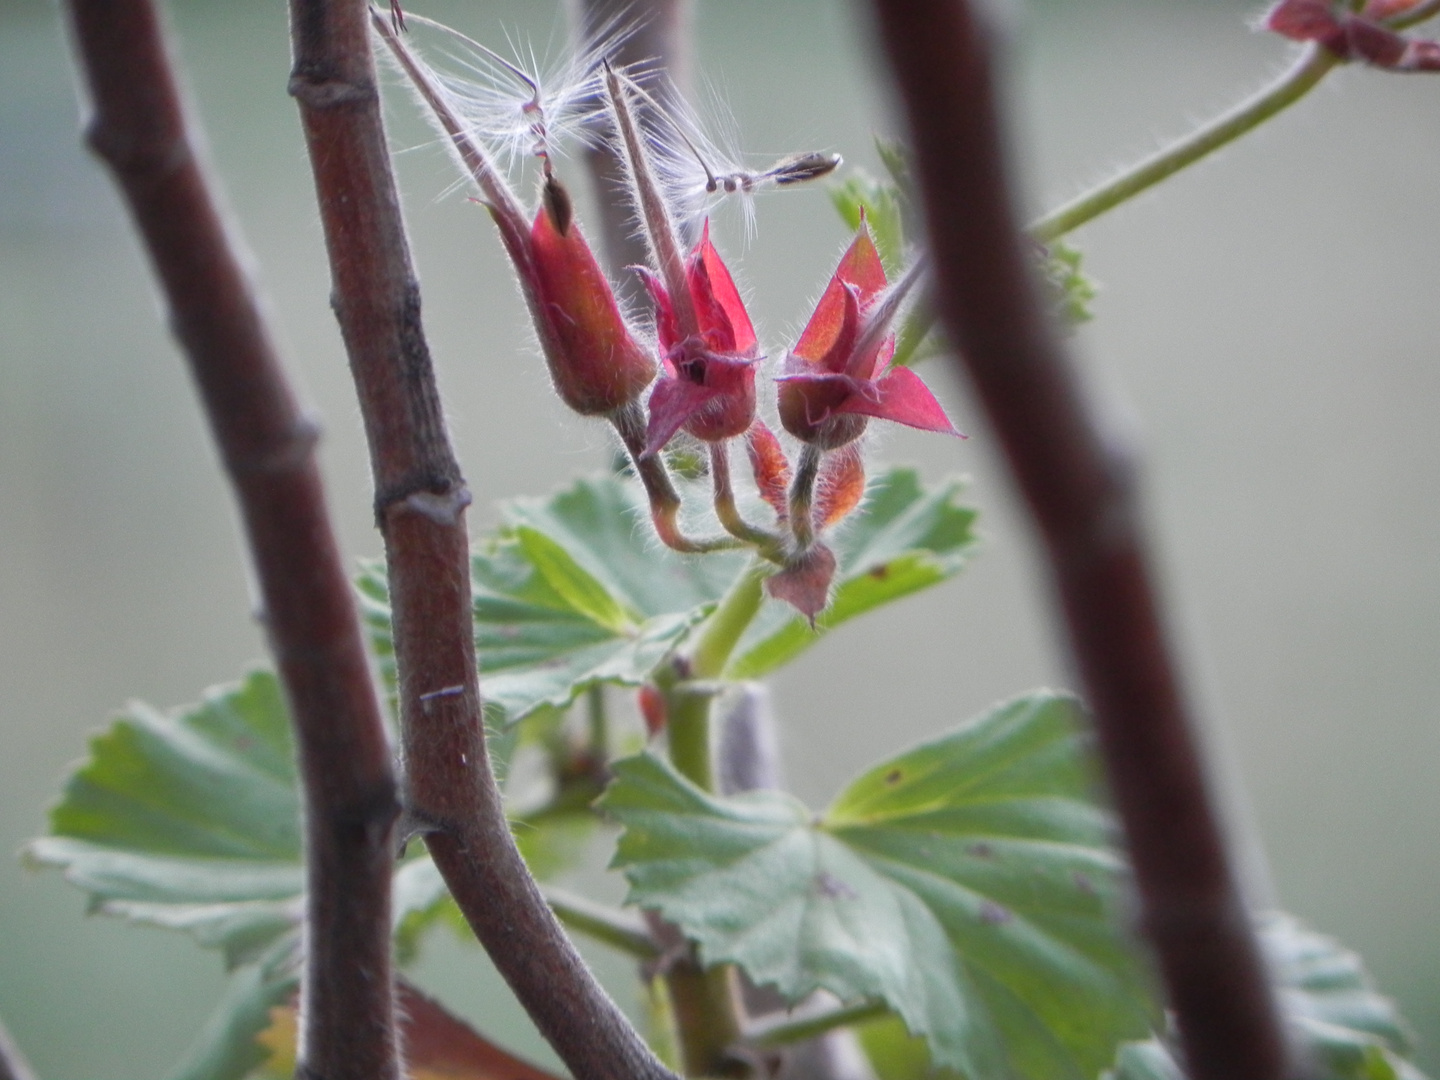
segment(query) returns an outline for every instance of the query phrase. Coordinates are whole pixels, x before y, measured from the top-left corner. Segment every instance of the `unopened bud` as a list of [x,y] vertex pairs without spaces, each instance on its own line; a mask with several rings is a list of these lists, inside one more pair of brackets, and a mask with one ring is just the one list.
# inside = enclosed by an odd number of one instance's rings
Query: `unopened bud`
[[545,196],[532,226],[530,240],[537,328],[554,385],[562,400],[572,409],[584,415],[608,414],[636,399],[655,377],[657,365],[650,353],[635,340],[620,311],[610,285],[571,214],[569,196],[553,178],[546,183]]

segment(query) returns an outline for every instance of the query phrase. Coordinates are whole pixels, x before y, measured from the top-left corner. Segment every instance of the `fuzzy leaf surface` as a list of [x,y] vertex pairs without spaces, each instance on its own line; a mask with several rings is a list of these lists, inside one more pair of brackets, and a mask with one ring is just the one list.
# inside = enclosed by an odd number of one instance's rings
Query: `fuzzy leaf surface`
[[[722,557],[688,561],[661,554],[627,484],[599,475],[581,480],[546,501],[518,501],[506,506],[500,530],[481,541],[472,557],[473,610],[483,692],[490,718],[500,725],[514,723],[542,706],[567,707],[584,688],[601,683],[640,685],[702,615],[739,568],[739,559]],[[393,641],[383,565],[366,566],[359,581],[369,635],[388,682],[394,682]]]
[[261,1059],[253,1036],[268,1023],[268,1010],[294,989],[304,884],[298,784],[288,712],[276,677],[257,670],[241,682],[212,689],[200,703],[168,714],[134,703],[91,740],[90,755],[70,777],[50,818],[50,835],[31,841],[24,853],[30,863],[61,869],[67,880],[89,894],[92,910],[191,934],[202,946],[220,949],[235,972],[219,1005],[171,1076],[172,1080],[237,1080]]
[[1109,844],[1112,821],[1094,797],[1092,772],[1077,704],[1066,696],[1040,692],[1000,705],[948,735],[876,766],[844,790],[821,819],[782,792],[754,792],[723,799],[698,790],[656,757],[645,754],[616,763],[616,780],[599,804],[624,826],[615,861],[631,884],[630,902],[660,911],[699,944],[705,964],[732,962],[795,1002],[822,987],[848,1003],[879,998],[900,1015],[912,1034],[924,1036],[936,1064],[972,1077],[1091,1078],[1113,1061],[1117,1045],[1150,1031],[1155,1011],[1147,985],[1115,914],[1126,882],[1122,863]]
[[[713,606],[744,567],[747,556],[730,552],[698,558],[676,555],[656,542],[636,485],[608,474],[583,478],[546,500],[519,500],[505,507],[499,530],[481,541],[472,559],[476,640],[486,706],[496,724],[511,724],[543,706],[567,707],[584,688],[601,683],[641,685]],[[959,481],[926,489],[912,469],[894,469],[873,480],[860,509],[848,517],[832,544],[841,561],[832,602],[813,629],[786,604],[767,603],[741,642],[726,678],[755,678],[777,668],[849,618],[949,578],[961,569],[973,543],[973,511],[958,504]],[[359,584],[371,641],[393,693],[394,665],[384,567],[374,563],[363,570]]]
[[242,682],[210,691],[201,703],[169,715],[134,703],[91,741],[89,758],[68,779],[60,802],[50,813],[50,834],[29,843],[25,856],[34,863],[61,869],[68,881],[87,892],[96,911],[191,933],[202,945],[223,949],[231,965],[245,959],[297,925],[303,880],[297,782],[287,711],[274,675],[255,671]]

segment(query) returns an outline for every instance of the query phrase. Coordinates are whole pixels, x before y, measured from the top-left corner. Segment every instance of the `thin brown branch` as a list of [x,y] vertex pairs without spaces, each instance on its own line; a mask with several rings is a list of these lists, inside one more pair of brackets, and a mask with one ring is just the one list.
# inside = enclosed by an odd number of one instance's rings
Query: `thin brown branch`
[[370,445],[378,520],[385,542],[399,683],[408,811],[430,830],[426,844],[467,920],[520,1001],[578,1080],[628,1080],[670,1077],[591,975],[550,911],[514,845],[487,758],[473,639],[468,541],[463,512],[470,499],[445,431],[435,379],[420,321],[420,303],[383,130],[368,29],[369,17],[364,0],[291,0],[294,69],[290,89],[297,99],[313,168],[332,272],[335,303]]
[[1285,1047],[1266,975],[1221,833],[1153,587],[1137,503],[1134,461],[1087,407],[1074,369],[1051,331],[1039,301],[1011,203],[985,30],[963,0],[874,0],[883,41],[911,129],[935,264],[937,305],[989,416],[1044,540],[1073,655],[1098,728],[1100,745],[1137,879],[1144,922],[1179,1025],[1185,1060],[1194,1080],[1275,1080],[1287,1073]]
[[315,454],[317,429],[301,412],[287,383],[252,290],[188,137],[178,88],[168,62],[158,15],[149,0],[69,0],[68,13],[93,107],[88,142],[109,167],[124,195],[167,299],[173,329],[187,357],[238,499],[263,599],[263,615],[295,723],[305,798],[307,887],[302,1074],[330,1079],[398,1076],[390,966],[390,872],[393,859],[392,829],[398,810],[390,753],[347,575],[330,526]]
[[8,1030],[0,1022],[0,1080],[35,1080],[35,1075],[29,1064],[14,1042]]

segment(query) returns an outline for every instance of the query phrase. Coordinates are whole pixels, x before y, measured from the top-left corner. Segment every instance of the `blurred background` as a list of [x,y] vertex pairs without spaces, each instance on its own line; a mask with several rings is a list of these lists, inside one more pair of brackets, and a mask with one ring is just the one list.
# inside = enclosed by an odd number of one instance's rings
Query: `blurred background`
[[[1435,301],[1440,275],[1440,81],[1344,70],[1266,129],[1072,237],[1103,290],[1075,347],[1098,392],[1145,449],[1148,508],[1175,630],[1258,902],[1279,904],[1362,952],[1383,990],[1399,999],[1421,1038],[1420,1064],[1440,1073],[1440,367]],[[181,364],[161,323],[151,280],[111,188],[78,144],[74,83],[52,2],[0,0],[0,850],[0,1014],[45,1080],[158,1076],[176,1059],[219,996],[221,963],[182,937],[85,916],[82,897],[52,873],[27,873],[8,855],[39,830],[64,773],[111,711],[133,697],[171,708],[263,657],[233,510]],[[972,475],[985,549],[959,580],[846,628],[791,668],[774,688],[790,778],[817,807],[862,765],[1025,688],[1070,681],[1048,615],[1046,588],[989,435],[962,385],[935,365],[927,373],[971,437],[967,443],[878,432],[877,457]],[[1035,0],[1009,5],[1011,130],[1028,208],[1048,208],[1263,83],[1286,64],[1288,46],[1250,30],[1256,7],[1234,0]],[[282,0],[170,5],[190,85],[295,376],[327,427],[323,454],[335,517],[351,557],[378,554],[359,420],[334,323],[309,172],[286,82],[288,53]],[[425,298],[426,323],[481,528],[501,497],[545,491],[607,460],[606,432],[566,413],[552,397],[489,220],[463,197],[404,95],[393,95],[393,133]],[[871,132],[890,128],[862,20],[835,0],[700,0],[695,24],[697,66],[729,99],[746,149],[762,155],[825,148],[875,172]],[[747,288],[763,341],[790,340],[846,240],[822,190],[796,190],[761,200],[756,240],[722,232],[721,246]],[[497,1034],[545,1058],[473,946],[429,950],[421,978]],[[510,34],[560,45],[565,17],[549,3],[434,0],[412,6],[494,44]]]

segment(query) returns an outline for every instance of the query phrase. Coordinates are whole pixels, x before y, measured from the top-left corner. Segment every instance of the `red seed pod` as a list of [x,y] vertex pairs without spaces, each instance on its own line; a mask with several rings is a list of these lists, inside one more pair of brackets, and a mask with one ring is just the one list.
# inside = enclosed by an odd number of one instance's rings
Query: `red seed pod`
[[653,739],[666,729],[667,723],[667,710],[664,695],[653,683],[644,683],[637,692],[637,704],[646,728],[648,736]]
[[654,378],[658,367],[650,353],[634,338],[622,316],[609,283],[576,223],[568,219],[568,199],[555,181],[547,181],[547,196],[534,220],[530,235],[537,327],[555,388],[564,402],[581,415],[605,415],[638,398]]

